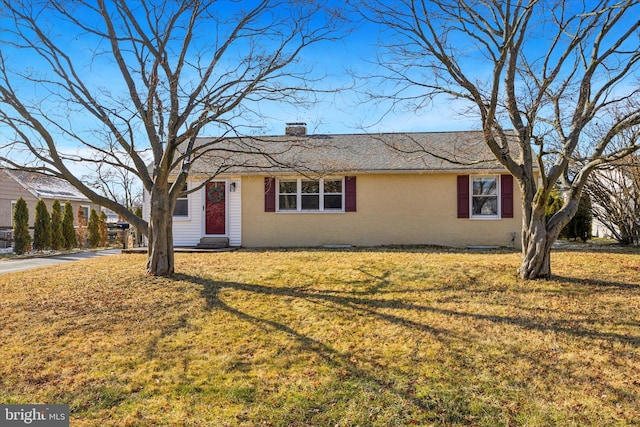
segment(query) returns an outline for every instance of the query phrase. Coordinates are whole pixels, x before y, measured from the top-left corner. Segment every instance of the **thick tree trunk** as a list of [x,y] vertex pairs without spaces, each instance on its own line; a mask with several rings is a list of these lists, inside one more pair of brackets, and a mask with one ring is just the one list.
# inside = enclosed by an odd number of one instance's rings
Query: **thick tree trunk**
[[522,262],[519,270],[519,274],[522,279],[526,280],[551,277],[551,268],[550,255],[552,246],[557,237],[552,239],[548,234],[544,214],[542,217],[532,218],[529,224],[525,224],[526,229],[523,229],[523,245],[522,249],[523,253]]
[[559,236],[562,230],[576,213],[578,205],[579,193],[573,195],[561,210],[556,213],[547,221],[545,214],[544,205],[546,201],[540,206],[536,206],[532,207],[529,221],[523,224],[522,250],[523,252],[522,262],[519,270],[519,274],[522,279],[527,280],[549,278],[551,275],[551,261],[550,257],[552,248]]
[[156,276],[171,276],[174,272],[174,258],[172,226],[173,212],[173,207],[170,200],[167,188],[156,188],[151,192],[150,215],[148,234],[149,245],[148,250],[147,273]]

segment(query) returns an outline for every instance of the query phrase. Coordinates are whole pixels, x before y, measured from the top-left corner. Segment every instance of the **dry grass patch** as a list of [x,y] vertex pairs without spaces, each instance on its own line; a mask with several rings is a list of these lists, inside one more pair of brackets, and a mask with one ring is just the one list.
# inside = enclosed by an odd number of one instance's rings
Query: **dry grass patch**
[[518,253],[462,253],[431,250],[379,250],[363,251],[243,251],[215,254],[176,254],[178,275],[170,279],[144,276],[145,256],[123,255],[0,276],[0,401],[4,403],[70,403],[73,426],[147,426],[170,425],[201,426],[348,426],[475,425],[479,426],[630,425],[640,419],[640,262],[638,253],[558,252],[553,255],[556,280],[522,282],[515,277]]

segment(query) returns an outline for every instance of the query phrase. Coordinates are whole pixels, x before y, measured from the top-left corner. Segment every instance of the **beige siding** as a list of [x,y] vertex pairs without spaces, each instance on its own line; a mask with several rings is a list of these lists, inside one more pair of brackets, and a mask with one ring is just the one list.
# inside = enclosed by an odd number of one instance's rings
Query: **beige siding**
[[378,175],[357,175],[357,213],[264,213],[264,177],[244,177],[242,181],[242,245],[246,247],[343,245],[367,246],[390,245],[437,245],[459,247],[482,245],[508,246],[512,239],[512,233],[516,232],[515,244],[519,247],[521,220],[519,188],[514,188],[514,218],[494,220],[457,219],[456,174],[378,174]]
[[[5,172],[0,170],[0,228],[10,228],[12,224],[12,219],[11,202],[16,202],[21,196],[27,203],[29,207],[30,204],[35,207],[36,198],[32,194],[28,192],[13,179],[6,174]],[[33,218],[32,212],[30,208],[30,217]],[[33,223],[33,219],[31,219],[31,223]]]
[[[4,173],[0,172],[0,228],[10,228],[12,225],[12,220],[11,203],[16,201],[21,197],[26,201],[29,212],[29,226],[32,227],[35,221],[35,206],[37,202],[37,198],[31,193],[25,189],[13,179],[9,177]],[[73,207],[74,219],[75,224],[77,225],[77,210],[79,205],[85,206],[89,206],[89,212],[94,208],[99,214],[100,210],[100,206],[94,203],[86,202],[70,201]],[[50,214],[53,199],[44,199]],[[67,200],[59,199],[64,211],[64,205]]]

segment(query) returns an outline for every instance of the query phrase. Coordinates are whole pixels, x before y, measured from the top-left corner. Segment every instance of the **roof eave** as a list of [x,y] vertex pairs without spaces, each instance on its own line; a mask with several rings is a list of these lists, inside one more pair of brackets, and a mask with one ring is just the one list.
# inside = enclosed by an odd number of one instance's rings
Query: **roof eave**
[[[499,166],[479,168],[457,168],[435,169],[366,169],[344,170],[310,171],[284,170],[264,170],[236,171],[221,173],[216,176],[220,177],[241,176],[274,176],[297,175],[316,175],[320,176],[335,175],[362,175],[383,174],[387,175],[396,174],[481,174],[501,172],[507,173],[506,168]],[[192,172],[189,176],[196,177],[210,177],[206,172]]]

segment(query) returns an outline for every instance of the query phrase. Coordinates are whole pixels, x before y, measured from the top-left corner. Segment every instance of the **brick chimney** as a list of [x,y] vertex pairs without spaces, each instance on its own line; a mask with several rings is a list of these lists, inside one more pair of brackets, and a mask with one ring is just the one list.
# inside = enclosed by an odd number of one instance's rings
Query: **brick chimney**
[[285,135],[288,136],[306,136],[307,130],[306,128],[307,124],[303,122],[289,122],[291,123],[286,123],[285,131]]

